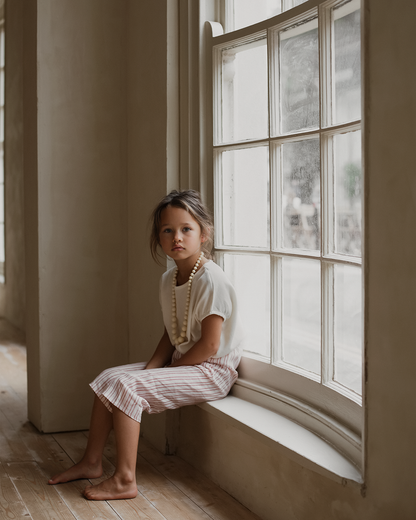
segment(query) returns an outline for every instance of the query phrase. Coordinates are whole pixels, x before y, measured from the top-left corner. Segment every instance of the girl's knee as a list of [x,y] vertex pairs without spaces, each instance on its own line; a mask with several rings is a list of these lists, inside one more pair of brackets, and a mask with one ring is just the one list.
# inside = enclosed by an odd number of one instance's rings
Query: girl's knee
[[122,375],[122,372],[116,367],[114,368],[110,368],[106,369],[100,373],[96,379],[96,381],[101,381],[109,383],[117,381]]

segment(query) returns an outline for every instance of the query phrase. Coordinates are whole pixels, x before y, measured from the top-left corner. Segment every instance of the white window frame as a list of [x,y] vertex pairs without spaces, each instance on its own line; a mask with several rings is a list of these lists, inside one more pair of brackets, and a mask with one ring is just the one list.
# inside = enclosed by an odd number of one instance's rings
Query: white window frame
[[[332,381],[331,364],[331,346],[328,340],[331,336],[331,324],[326,323],[323,327],[323,357],[321,378],[305,377],[302,370],[288,370],[279,366],[267,364],[252,357],[244,357],[241,363],[239,378],[233,390],[233,395],[278,412],[305,426],[338,447],[357,467],[362,468],[362,436],[363,414],[360,397]],[[324,27],[331,23],[328,15],[330,7],[336,4],[336,0],[310,0],[271,19],[231,33],[220,34],[218,23],[211,24],[211,37],[207,49],[213,48],[212,58],[214,70],[219,67],[221,50],[235,44],[240,44],[261,37],[272,38],[275,31],[291,25],[309,14],[319,13],[320,61],[329,64],[320,71],[321,106],[331,106],[332,90],[328,87],[332,71],[329,66],[330,44]],[[360,120],[331,126],[330,112],[321,109],[321,128],[285,136],[273,137],[260,140],[255,143],[277,143],[302,137],[318,136],[322,139],[321,154],[321,171],[330,172],[331,151],[328,145],[330,136],[360,129]],[[325,265],[342,264],[360,266],[362,259],[332,254],[333,229],[327,229],[322,236],[323,255],[320,261]],[[213,131],[212,143],[214,152],[213,170],[218,171],[215,165],[218,155],[222,150],[239,148],[239,143],[222,144]],[[332,201],[329,195],[332,189],[328,175],[321,175],[321,200]],[[331,312],[333,302],[331,291],[323,290],[322,314]],[[215,220],[221,219],[218,186],[214,181],[214,196]],[[218,107],[217,100],[221,99],[220,82],[214,82],[211,103]],[[221,253],[241,251],[245,249],[224,247],[217,242],[216,249],[221,264]],[[325,205],[325,218],[332,222],[334,214],[331,202]],[[223,14],[231,13],[232,0],[223,0],[221,4]],[[278,251],[262,251],[258,248],[256,254],[268,254],[277,257],[282,253]],[[322,271],[324,277],[331,276],[331,270],[324,267]],[[308,258],[305,254],[297,255],[295,251],[289,251],[287,255]],[[274,91],[273,78],[270,78],[270,92]],[[318,259],[319,255],[311,254],[311,258]],[[244,148],[248,143],[240,143]],[[219,116],[217,111],[213,119]]]

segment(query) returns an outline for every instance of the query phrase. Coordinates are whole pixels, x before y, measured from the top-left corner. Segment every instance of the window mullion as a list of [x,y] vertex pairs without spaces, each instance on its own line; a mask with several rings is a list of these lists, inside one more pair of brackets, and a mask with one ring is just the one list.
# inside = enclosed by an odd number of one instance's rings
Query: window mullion
[[321,365],[322,383],[325,385],[333,381],[334,373],[334,265],[327,262],[322,262],[321,280],[322,288],[321,292],[322,298],[322,342]]
[[222,246],[224,242],[223,229],[223,219],[222,196],[222,167],[221,152],[214,150],[213,165],[215,179],[214,186],[214,221],[216,229],[216,233],[214,235],[214,247]]
[[272,255],[271,261],[272,275],[272,335],[272,339],[274,348],[272,348],[272,363],[275,365],[280,364],[283,360],[283,292],[282,257],[278,256]]
[[281,249],[282,245],[282,233],[283,229],[282,222],[282,167],[281,146],[271,142],[270,148],[271,170],[271,205],[272,209],[271,214],[271,227],[272,231],[271,238],[271,250]]
[[225,2],[222,2],[223,12],[221,13],[225,29],[225,32],[229,32],[233,31],[235,26],[234,17],[234,1],[236,0],[225,0]]
[[214,73],[213,88],[213,103],[214,109],[213,120],[213,142],[214,146],[222,142],[222,130],[223,126],[222,115],[222,50],[218,48],[214,48],[213,55],[213,69]]
[[321,134],[320,144],[321,150],[321,196],[322,200],[321,207],[321,222],[322,244],[322,254],[324,257],[334,252],[334,194],[333,141],[332,136]]
[[279,48],[277,43],[278,41],[278,32],[268,29],[268,46],[269,80],[269,88],[270,92],[269,97],[269,102],[270,106],[269,111],[269,136],[275,136],[280,134],[280,83],[278,71],[279,65]]
[[332,122],[333,106],[333,88],[332,75],[333,73],[331,55],[331,48],[332,32],[330,11],[326,5],[319,5],[319,49],[320,71],[320,100],[321,104],[320,117],[320,126],[323,128],[330,126]]

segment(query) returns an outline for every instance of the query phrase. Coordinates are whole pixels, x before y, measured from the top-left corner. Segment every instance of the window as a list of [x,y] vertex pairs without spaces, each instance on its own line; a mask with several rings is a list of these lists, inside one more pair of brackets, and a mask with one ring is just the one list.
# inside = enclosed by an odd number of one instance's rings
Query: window
[[213,37],[213,106],[214,120],[213,145],[214,197],[217,259],[235,285],[247,334],[247,346],[241,370],[241,384],[279,397],[290,396],[305,404],[304,413],[312,406],[350,428],[355,445],[361,429],[362,331],[361,216],[362,212],[360,33],[360,0],[339,0],[281,3],[277,1],[256,2],[255,25],[248,27],[251,2],[224,2],[226,34]]

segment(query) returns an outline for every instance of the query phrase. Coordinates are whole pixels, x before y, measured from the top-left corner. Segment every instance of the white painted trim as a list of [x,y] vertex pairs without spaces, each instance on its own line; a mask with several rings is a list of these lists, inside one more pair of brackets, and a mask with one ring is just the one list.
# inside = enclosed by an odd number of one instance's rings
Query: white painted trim
[[333,263],[323,263],[321,271],[321,290],[322,298],[321,302],[322,310],[322,338],[321,361],[321,371],[322,383],[325,385],[333,381],[334,373],[334,268]]
[[302,401],[286,395],[281,392],[277,392],[244,380],[239,380],[232,390],[231,395],[241,398],[247,401],[264,407],[286,417],[316,434],[338,448],[358,467],[361,461],[361,437],[349,429],[339,421]]
[[326,4],[324,4],[319,6],[319,14],[321,22],[319,28],[319,48],[320,70],[320,88],[321,98],[320,96],[321,107],[320,114],[321,128],[330,126],[332,122],[333,106],[332,104],[333,94],[332,82],[333,72],[331,56],[331,48],[332,32],[330,14]]
[[[282,325],[283,319],[283,293],[281,290],[277,290],[277,287],[282,287],[283,282],[282,267],[282,259],[273,255],[271,259],[271,263],[274,273],[273,273],[277,283],[272,284],[272,293],[273,297],[272,304],[272,317],[271,321],[272,325],[272,336],[271,357],[273,365],[278,365],[278,363],[282,362],[283,356],[283,329]],[[275,349],[273,349],[273,345],[277,345]]]
[[222,211],[222,206],[221,202],[222,198],[222,188],[223,184],[222,175],[222,166],[221,153],[214,151],[213,165],[214,169],[214,174],[216,177],[214,184],[214,222],[221,223],[221,226],[217,226],[217,229],[220,228],[221,237],[217,231],[214,237],[214,245],[217,250],[219,243],[222,243],[223,239],[223,228],[222,224],[223,220]]
[[319,376],[311,377],[305,377],[304,373],[294,367],[290,371],[287,366],[272,365],[266,361],[253,356],[243,356],[238,370],[239,378],[236,384],[239,385],[241,380],[248,381],[260,388],[267,389],[261,391],[267,393],[271,391],[289,396],[306,404],[310,407],[321,411],[359,436],[361,435],[363,410],[359,405],[361,398],[352,392],[347,396],[340,392],[336,392],[327,385],[322,385]]

